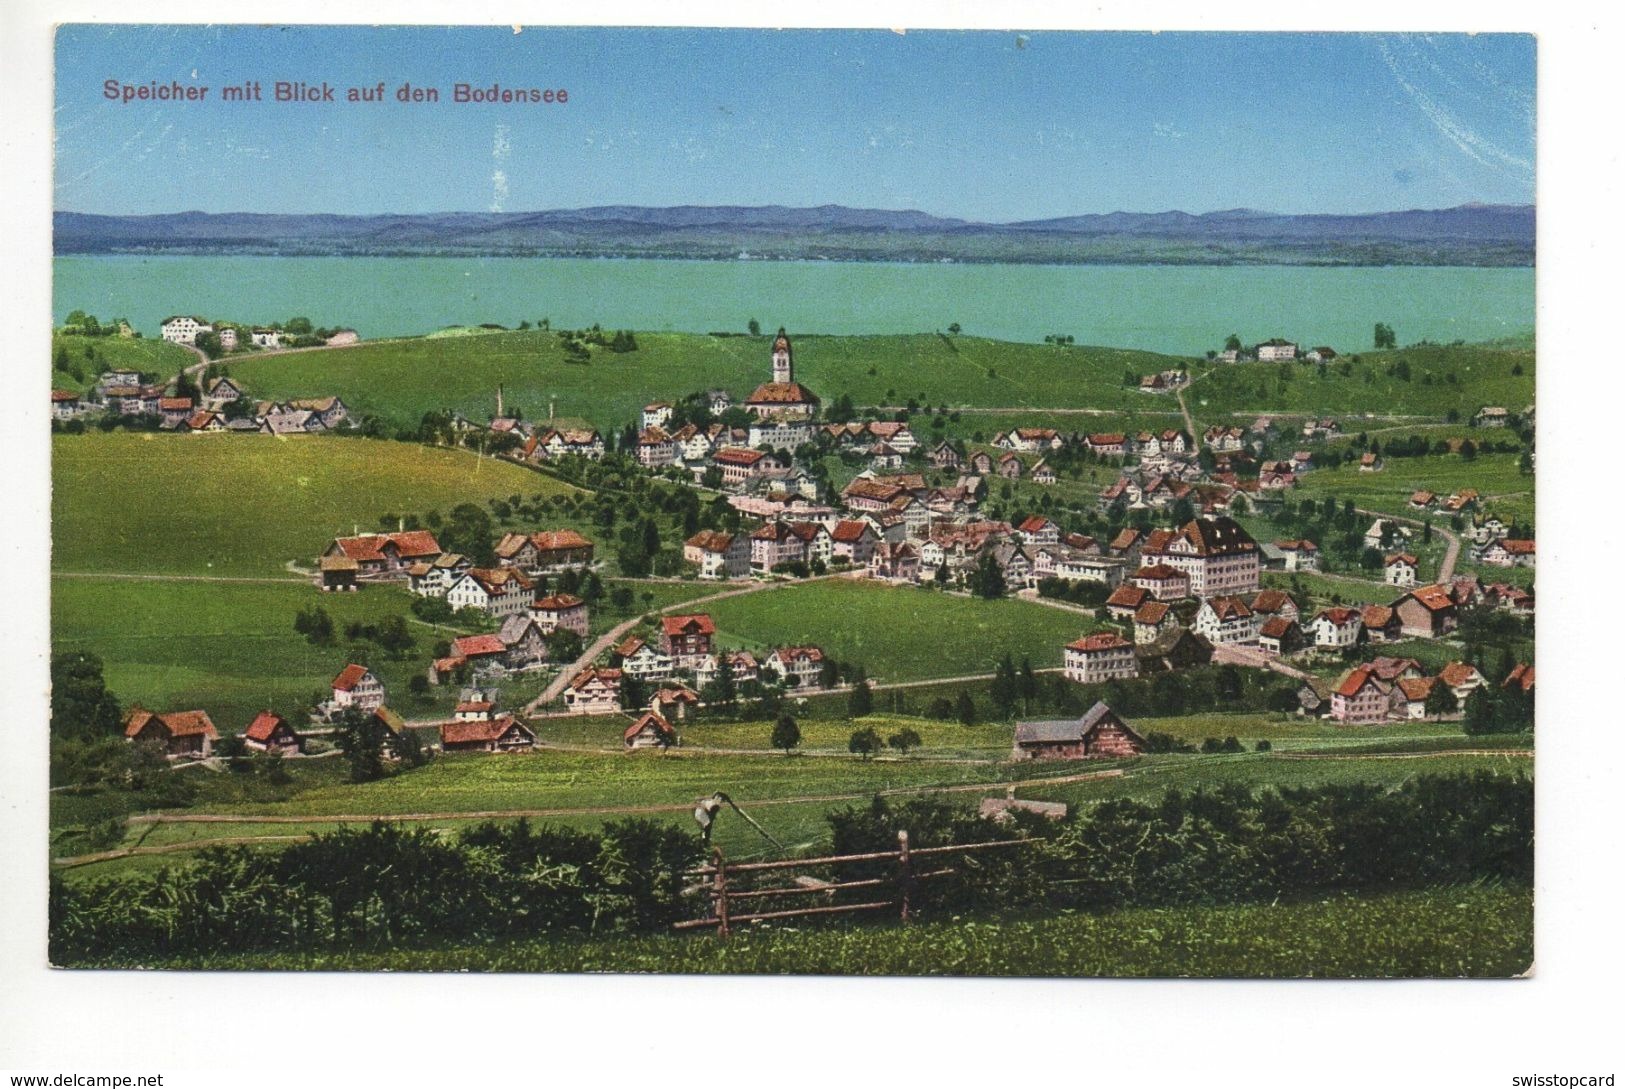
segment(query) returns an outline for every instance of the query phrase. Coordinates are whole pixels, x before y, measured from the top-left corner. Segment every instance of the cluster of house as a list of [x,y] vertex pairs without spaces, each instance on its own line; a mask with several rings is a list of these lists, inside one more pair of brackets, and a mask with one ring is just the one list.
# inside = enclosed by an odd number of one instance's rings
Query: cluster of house
[[[1471,692],[1490,683],[1478,669],[1466,662],[1452,661],[1430,677],[1416,659],[1382,656],[1354,667],[1332,684],[1313,678],[1298,691],[1301,712],[1347,724],[1370,724],[1458,715]],[[1528,694],[1534,690],[1535,674],[1533,665],[1520,663],[1501,682],[1503,688],[1515,688]],[[1436,699],[1441,688],[1449,693],[1449,700]],[[1441,709],[1437,716],[1430,713],[1429,702]]]
[[338,396],[272,401],[254,401],[246,412],[228,411],[228,406],[247,402],[243,388],[227,376],[208,380],[201,399],[171,393],[168,382],[146,383],[139,371],[121,369],[103,373],[86,398],[71,390],[52,390],[52,418],[66,420],[97,411],[115,415],[159,417],[161,430],[191,433],[208,432],[231,432],[281,435],[324,432],[338,427],[349,419],[349,409]]
[[762,657],[746,650],[726,650],[715,645],[716,625],[707,613],[662,616],[656,633],[630,635],[612,649],[608,666],[588,666],[570,679],[563,692],[564,706],[575,713],[592,715],[622,712],[622,679],[666,685],[660,691],[689,689],[676,681],[680,677],[688,678],[700,689],[720,679],[725,669],[735,686],[782,680],[787,686],[805,691],[826,687],[827,659],[820,647],[807,645],[777,647]]
[[[264,349],[274,349],[283,347],[284,332],[276,328],[261,326],[244,326],[239,323],[228,323],[187,315],[176,315],[165,318],[159,325],[163,341],[193,347],[199,335],[216,332],[223,350],[231,351],[248,344]],[[329,346],[340,346],[357,343],[360,338],[354,329],[340,329],[326,336],[325,343]]]
[[1317,346],[1302,352],[1296,343],[1280,338],[1272,338],[1248,348],[1227,348],[1214,354],[1214,360],[1221,363],[1302,361],[1311,364],[1330,363],[1338,358],[1338,353],[1329,346]]

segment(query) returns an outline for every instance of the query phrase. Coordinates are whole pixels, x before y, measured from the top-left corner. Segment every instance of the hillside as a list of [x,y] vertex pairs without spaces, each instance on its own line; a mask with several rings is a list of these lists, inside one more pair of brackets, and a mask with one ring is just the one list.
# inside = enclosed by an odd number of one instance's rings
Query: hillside
[[826,206],[814,208],[699,206],[660,208],[619,206],[530,212],[358,216],[189,212],[142,216],[103,216],[61,211],[54,218],[56,254],[135,253],[400,255],[625,256],[735,260],[741,253],[778,259],[1086,263],[1377,265],[1381,264],[1529,266],[1534,260],[1534,209],[1530,206],[1464,205],[1456,208],[1349,215],[1291,215],[1248,210],[1094,214],[1009,223],[974,222],[924,213]]
[[288,561],[310,567],[317,553],[336,535],[377,528],[382,516],[448,510],[459,503],[515,495],[550,494],[568,487],[508,463],[479,459],[468,453],[392,442],[315,436],[194,435],[119,433],[56,436],[53,440],[53,571],[289,578]]

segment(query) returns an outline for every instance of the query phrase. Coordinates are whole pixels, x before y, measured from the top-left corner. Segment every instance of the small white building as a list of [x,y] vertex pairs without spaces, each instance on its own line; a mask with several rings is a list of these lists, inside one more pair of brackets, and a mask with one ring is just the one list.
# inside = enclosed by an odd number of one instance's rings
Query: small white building
[[1384,565],[1385,583],[1401,587],[1413,587],[1417,585],[1418,563],[1417,557],[1411,554],[1402,552],[1385,557]]
[[194,345],[198,334],[213,331],[213,325],[204,319],[194,316],[172,316],[165,319],[160,326],[162,339],[168,342],[185,345]]

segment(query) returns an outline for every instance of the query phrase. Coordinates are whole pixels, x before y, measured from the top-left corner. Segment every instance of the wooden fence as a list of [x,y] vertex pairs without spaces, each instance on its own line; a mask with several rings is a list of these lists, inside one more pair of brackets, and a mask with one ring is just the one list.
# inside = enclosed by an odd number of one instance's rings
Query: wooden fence
[[[954,867],[920,868],[957,855],[984,850],[1023,846],[1035,841],[1022,839],[925,848],[910,848],[908,831],[899,831],[897,850],[811,858],[728,864],[720,848],[713,849],[711,862],[687,873],[690,878],[708,879],[710,915],[673,924],[675,931],[714,927],[719,936],[727,937],[733,924],[765,920],[892,910],[905,922],[911,917],[915,884],[955,873]],[[756,875],[790,874],[798,870],[845,864],[894,862],[891,875],[861,879],[828,881],[803,874],[790,884],[749,885]],[[824,904],[773,910],[749,910],[751,902],[808,896],[831,899],[848,890],[867,890],[861,902]],[[742,902],[747,910],[737,914],[733,906]]]

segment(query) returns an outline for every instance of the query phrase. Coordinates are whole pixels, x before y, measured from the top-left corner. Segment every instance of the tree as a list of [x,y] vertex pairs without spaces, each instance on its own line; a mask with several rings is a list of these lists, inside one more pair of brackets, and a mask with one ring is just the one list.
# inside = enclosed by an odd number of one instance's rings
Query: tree
[[865,727],[852,733],[849,739],[848,747],[849,753],[855,754],[866,760],[881,748],[881,740],[877,732],[871,727]]
[[1224,343],[1224,347],[1226,351],[1234,351],[1239,352],[1242,348],[1242,342],[1237,333],[1232,333],[1227,336]]
[[331,618],[322,607],[314,605],[307,608],[301,608],[296,615],[293,626],[296,632],[303,635],[310,644],[317,646],[331,645],[334,640],[334,626]]
[[307,317],[297,316],[289,319],[283,329],[291,335],[296,336],[310,335],[313,331],[312,322]]
[[391,731],[377,715],[364,712],[353,706],[343,712],[335,731],[334,740],[348,761],[351,781],[355,783],[371,782],[383,778],[386,773],[384,750]]
[[583,649],[583,640],[577,632],[569,628],[559,627],[545,637],[549,660],[561,663],[573,662],[581,656]]
[[778,717],[773,726],[771,737],[771,744],[773,748],[783,750],[787,756],[801,742],[801,733],[795,719],[787,713]]
[[867,680],[861,680],[854,686],[848,697],[848,718],[857,718],[871,713],[873,709],[873,695],[872,690]]
[[747,324],[748,333],[752,336],[759,336],[761,331],[760,323],[756,318],[750,318]]
[[906,756],[909,749],[918,747],[923,743],[919,734],[911,728],[905,728],[887,738],[887,745],[896,750],[902,755]]
[[958,335],[961,331],[961,325],[957,322],[949,323],[948,332],[953,335]]
[[218,333],[210,331],[196,334],[193,344],[200,351],[210,360],[218,359],[223,353],[223,347]]
[[1004,575],[991,552],[983,555],[978,561],[972,573],[969,587],[972,593],[985,599],[995,599],[1003,596],[1006,588]]
[[1385,323],[1378,322],[1374,327],[1373,339],[1374,349],[1391,349],[1397,346],[1396,336],[1393,328]]
[[994,677],[990,687],[990,698],[1001,716],[1007,718],[1013,713],[1020,696],[1020,686],[1016,671],[1008,653],[996,667]]
[[974,700],[968,691],[962,690],[959,695],[956,703],[955,716],[962,725],[969,726],[974,725],[976,718],[976,712]]
[[102,659],[88,652],[68,652],[53,655],[50,667],[51,687],[50,700],[52,732],[59,735],[110,736],[119,733],[121,723],[119,700],[105,687]]
[[632,710],[645,707],[650,701],[647,684],[641,679],[632,675],[623,673],[620,685],[619,696],[622,710]]
[[482,507],[473,503],[462,503],[452,509],[436,537],[444,551],[459,553],[469,558],[475,566],[484,567],[490,566],[494,562],[493,539],[494,528],[490,514]]
[[1429,691],[1424,704],[1425,714],[1435,718],[1454,713],[1460,708],[1453,690],[1441,680],[1436,680]]

